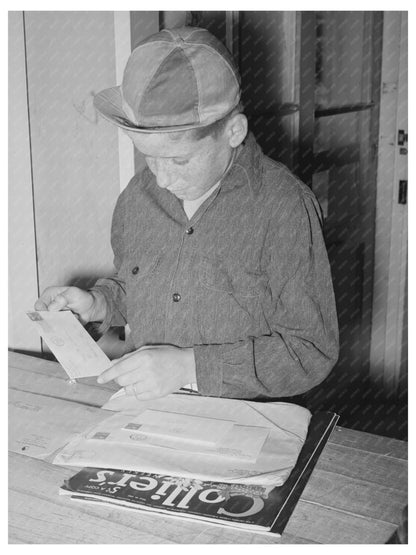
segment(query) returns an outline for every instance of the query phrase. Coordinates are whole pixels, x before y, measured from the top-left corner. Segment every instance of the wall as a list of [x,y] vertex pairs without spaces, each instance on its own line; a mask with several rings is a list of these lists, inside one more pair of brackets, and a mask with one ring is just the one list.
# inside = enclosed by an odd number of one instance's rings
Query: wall
[[40,340],[36,330],[32,329],[30,322],[24,315],[25,310],[31,308],[38,293],[34,223],[28,114],[27,105],[27,98],[23,17],[21,12],[9,12],[9,186],[8,208],[9,226],[8,272],[9,276],[8,298],[9,318],[9,344],[15,348],[40,351]]
[[32,308],[38,292],[50,285],[63,284],[90,285],[97,277],[112,273],[112,254],[109,241],[112,210],[120,190],[118,136],[115,128],[97,116],[92,104],[94,92],[116,84],[114,12],[15,12],[10,15],[10,59],[13,64],[10,74],[10,82],[13,92],[10,96],[10,160],[9,203],[10,207],[9,310],[10,316],[9,347],[22,350],[36,350],[38,342],[26,322],[24,311]]

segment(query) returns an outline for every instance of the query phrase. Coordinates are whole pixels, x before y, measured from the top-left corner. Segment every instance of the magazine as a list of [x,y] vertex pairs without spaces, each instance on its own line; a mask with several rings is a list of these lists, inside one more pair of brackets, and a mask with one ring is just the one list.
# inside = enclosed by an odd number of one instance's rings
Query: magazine
[[281,535],[338,418],[334,413],[321,413],[314,414],[311,420],[307,438],[295,466],[286,482],[278,487],[262,486],[210,481],[125,470],[94,468],[85,468],[65,482],[60,490],[60,494],[69,496],[76,501],[86,501],[97,504],[109,504],[123,508],[148,511],[183,518],[202,520],[209,523],[225,526],[230,526],[255,532],[263,532]]

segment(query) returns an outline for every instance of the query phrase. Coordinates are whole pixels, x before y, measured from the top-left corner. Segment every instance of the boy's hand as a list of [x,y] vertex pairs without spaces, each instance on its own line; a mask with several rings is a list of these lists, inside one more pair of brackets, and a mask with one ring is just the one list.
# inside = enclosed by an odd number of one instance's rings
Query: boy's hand
[[35,310],[43,311],[41,310],[58,311],[68,309],[78,315],[82,323],[85,324],[91,321],[101,321],[105,318],[106,304],[104,296],[94,291],[94,293],[85,291],[77,287],[59,286],[53,286],[45,289],[41,296],[36,302],[34,306]]
[[124,387],[128,395],[133,395],[139,400],[147,400],[165,396],[196,380],[194,352],[192,348],[181,348],[165,345],[158,346],[147,346],[126,355],[114,362],[113,366],[101,374],[98,379],[98,383],[105,383],[111,380],[116,381],[120,386]]

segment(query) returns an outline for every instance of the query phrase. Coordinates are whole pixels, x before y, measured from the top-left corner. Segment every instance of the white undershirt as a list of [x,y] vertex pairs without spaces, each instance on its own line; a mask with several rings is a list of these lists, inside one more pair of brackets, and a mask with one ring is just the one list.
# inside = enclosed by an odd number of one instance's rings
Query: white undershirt
[[194,200],[183,200],[183,208],[189,220],[190,220],[197,210],[219,185],[220,181],[216,182],[209,190],[200,197]]

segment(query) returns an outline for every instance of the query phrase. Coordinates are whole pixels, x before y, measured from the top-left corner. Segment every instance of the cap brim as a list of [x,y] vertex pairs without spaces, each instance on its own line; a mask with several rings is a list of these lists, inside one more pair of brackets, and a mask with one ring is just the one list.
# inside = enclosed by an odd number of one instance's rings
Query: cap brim
[[203,127],[210,123],[194,123],[182,125],[155,127],[143,127],[139,126],[130,120],[122,107],[121,87],[117,86],[103,90],[94,97],[94,105],[97,110],[105,119],[121,128],[133,132],[141,133],[172,132],[193,129]]

